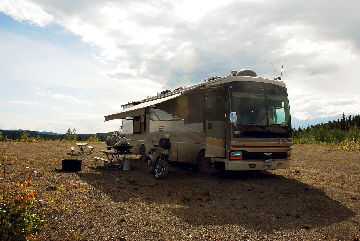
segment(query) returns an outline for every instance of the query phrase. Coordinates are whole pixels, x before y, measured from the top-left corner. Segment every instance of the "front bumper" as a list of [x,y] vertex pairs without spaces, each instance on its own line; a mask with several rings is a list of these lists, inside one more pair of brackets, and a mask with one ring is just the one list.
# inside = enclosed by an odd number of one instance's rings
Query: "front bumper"
[[291,159],[278,159],[256,160],[232,160],[230,161],[226,159],[216,159],[215,162],[221,162],[225,164],[221,166],[223,166],[225,170],[236,171],[257,170],[268,170],[285,169],[290,167]]

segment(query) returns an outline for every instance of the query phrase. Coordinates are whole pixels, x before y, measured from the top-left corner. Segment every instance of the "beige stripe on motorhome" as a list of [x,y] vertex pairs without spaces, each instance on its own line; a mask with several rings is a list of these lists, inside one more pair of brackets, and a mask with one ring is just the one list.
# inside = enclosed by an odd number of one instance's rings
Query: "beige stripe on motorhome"
[[221,139],[211,138],[213,137],[206,137],[206,144],[212,146],[220,148],[224,148],[225,144],[225,140]]
[[289,147],[241,147],[233,146],[232,145],[231,150],[238,150],[250,152],[285,152],[289,150]]
[[258,146],[288,146],[292,145],[292,142],[279,142],[275,141],[271,142],[241,142],[231,141],[231,145],[234,146],[251,146],[249,147]]

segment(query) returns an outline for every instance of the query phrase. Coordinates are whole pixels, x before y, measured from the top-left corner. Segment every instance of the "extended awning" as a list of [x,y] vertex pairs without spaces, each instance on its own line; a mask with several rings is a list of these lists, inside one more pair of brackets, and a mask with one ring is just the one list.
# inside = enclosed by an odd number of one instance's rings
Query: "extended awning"
[[165,97],[150,101],[139,104],[125,109],[120,112],[113,114],[105,116],[105,121],[107,121],[117,119],[124,119],[127,117],[131,117],[136,116],[143,115],[146,107],[149,107],[154,106],[157,104],[164,102],[168,100],[173,99],[181,95],[181,93],[177,94]]

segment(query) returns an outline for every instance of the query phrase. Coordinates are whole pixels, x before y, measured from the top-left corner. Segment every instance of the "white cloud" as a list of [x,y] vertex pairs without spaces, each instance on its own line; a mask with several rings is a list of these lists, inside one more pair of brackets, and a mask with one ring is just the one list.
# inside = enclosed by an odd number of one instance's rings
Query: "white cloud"
[[301,112],[302,111],[298,111],[292,115],[294,117],[301,121],[307,120],[312,118],[313,116],[309,113],[307,111]]
[[51,95],[51,91],[35,91],[37,92],[33,92],[36,94],[42,96],[50,96]]
[[74,33],[82,37],[82,41],[98,46],[102,49],[102,57],[106,60],[114,60],[118,56],[125,53],[118,48],[117,48],[115,39],[111,38],[112,37],[107,36],[107,31],[92,24],[88,23],[81,19],[75,18],[70,18],[61,23],[68,29]]
[[221,1],[215,0],[200,1],[196,0],[185,0],[181,1],[176,1],[174,11],[176,15],[180,18],[180,20],[186,21],[193,22],[195,23],[204,18],[210,18],[211,16],[210,12],[212,11],[216,11],[216,9],[226,5],[233,1],[234,0],[225,0]]
[[53,16],[52,16],[44,11],[41,6],[39,6],[31,2],[24,0],[3,0],[0,4],[0,11],[3,12],[8,15],[12,16],[15,20],[20,21],[25,21],[31,24],[33,24],[38,25],[43,27],[49,23],[53,20]]
[[55,94],[51,95],[51,98],[60,100],[64,100],[66,102],[71,102],[77,104],[84,104],[89,105],[91,106],[92,104],[88,102],[81,100],[78,99],[74,97],[66,95],[60,94]]
[[38,105],[41,103],[38,101],[10,101],[10,103],[14,104],[29,105]]
[[64,120],[90,120],[99,119],[99,116],[95,114],[91,113],[84,113],[72,112],[68,112],[70,113],[65,113],[63,117],[61,118]]
[[[148,76],[145,70],[141,68],[142,66],[139,67],[139,69],[132,69],[126,61],[121,64],[119,63],[116,69],[107,70],[99,72],[99,73],[112,79],[117,82],[119,87],[125,87],[138,92],[148,93],[156,93],[163,85],[158,83],[159,79],[154,80],[154,76]],[[138,87],[141,86],[141,88]],[[159,77],[162,78],[164,77]]]
[[344,48],[343,44],[333,41],[321,41],[313,39],[302,39],[296,38],[298,39],[292,39],[288,40],[285,46],[286,51],[284,55],[294,54],[305,55],[314,54],[318,54],[325,55],[334,53],[340,51],[342,51]]
[[347,115],[355,115],[359,114],[360,99],[360,95],[356,95],[347,97],[337,96],[333,96],[330,99],[329,96],[313,95],[308,95],[308,96],[291,101],[292,116],[301,121],[314,119],[321,118],[329,118],[342,115],[343,112]]

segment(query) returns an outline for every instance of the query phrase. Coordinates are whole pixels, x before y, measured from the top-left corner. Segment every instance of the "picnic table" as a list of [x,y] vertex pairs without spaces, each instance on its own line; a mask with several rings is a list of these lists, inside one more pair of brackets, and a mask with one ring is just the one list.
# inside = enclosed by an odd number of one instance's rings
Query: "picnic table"
[[88,145],[88,143],[76,143],[77,147],[78,145],[79,151],[77,151],[76,152],[75,147],[71,147],[71,152],[66,154],[73,156],[79,156],[83,154],[89,155],[90,153],[91,155],[94,150],[94,147]]
[[84,147],[85,147],[89,144],[87,143],[76,143],[76,144],[79,148],[81,152],[84,152]]

